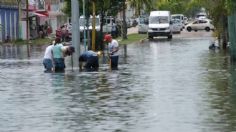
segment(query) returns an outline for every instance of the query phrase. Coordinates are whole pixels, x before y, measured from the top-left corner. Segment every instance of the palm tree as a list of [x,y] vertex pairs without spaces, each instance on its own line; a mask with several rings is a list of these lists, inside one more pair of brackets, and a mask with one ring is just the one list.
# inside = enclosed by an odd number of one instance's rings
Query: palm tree
[[131,6],[132,7],[134,8],[137,16],[141,15],[141,9],[145,8],[145,6],[148,10],[153,9],[153,6],[154,0],[127,0]]

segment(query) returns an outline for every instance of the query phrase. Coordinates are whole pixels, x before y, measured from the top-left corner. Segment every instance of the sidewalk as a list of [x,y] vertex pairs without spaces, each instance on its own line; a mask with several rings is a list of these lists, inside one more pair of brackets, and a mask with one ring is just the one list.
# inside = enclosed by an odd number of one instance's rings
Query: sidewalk
[[134,27],[132,27],[127,29],[127,34],[130,35],[128,34],[138,33],[138,26]]

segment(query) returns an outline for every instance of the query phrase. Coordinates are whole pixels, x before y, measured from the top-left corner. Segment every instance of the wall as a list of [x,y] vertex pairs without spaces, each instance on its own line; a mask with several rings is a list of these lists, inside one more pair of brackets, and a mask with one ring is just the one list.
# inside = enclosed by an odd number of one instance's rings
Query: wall
[[236,62],[236,40],[235,36],[236,32],[236,11],[234,11],[233,14],[231,14],[228,18],[228,30],[229,34],[230,48],[231,60],[235,62]]
[[18,38],[18,30],[19,24],[18,19],[19,21],[18,17],[19,17],[18,13],[18,9],[17,8],[5,7],[0,6],[0,22],[1,26],[0,33],[1,37],[0,35],[0,41],[3,42],[6,40],[7,40],[7,36],[11,37],[10,38],[10,40],[14,40]]

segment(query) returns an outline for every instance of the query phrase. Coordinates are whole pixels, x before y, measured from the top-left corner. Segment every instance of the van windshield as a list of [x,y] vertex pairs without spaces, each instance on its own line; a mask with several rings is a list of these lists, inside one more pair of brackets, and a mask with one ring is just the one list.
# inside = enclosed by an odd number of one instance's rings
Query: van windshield
[[139,20],[139,24],[147,24],[148,23],[148,19],[143,17],[140,17]]
[[159,17],[156,16],[154,17],[150,17],[149,19],[149,23],[152,24],[156,24],[169,23],[168,18],[168,16],[157,16]]

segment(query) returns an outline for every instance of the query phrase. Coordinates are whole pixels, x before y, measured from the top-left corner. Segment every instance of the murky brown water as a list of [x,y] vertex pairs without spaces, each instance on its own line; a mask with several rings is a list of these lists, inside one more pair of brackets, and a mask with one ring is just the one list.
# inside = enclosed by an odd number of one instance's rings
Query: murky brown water
[[160,39],[140,44],[132,44],[127,46],[127,57],[121,56],[120,61],[119,70],[110,72],[107,64],[101,64],[99,72],[79,72],[76,68],[72,71],[71,67],[68,65],[65,73],[43,73],[42,59],[45,46],[41,47],[37,46],[31,48],[30,58],[27,57],[27,47],[1,47],[0,58],[0,105],[0,131],[3,132],[145,132],[220,132],[225,131],[227,132],[236,131],[236,75],[235,66],[230,64],[229,57],[226,53],[217,51],[213,52],[208,50],[209,42],[209,37],[193,38],[175,38],[171,41]]

